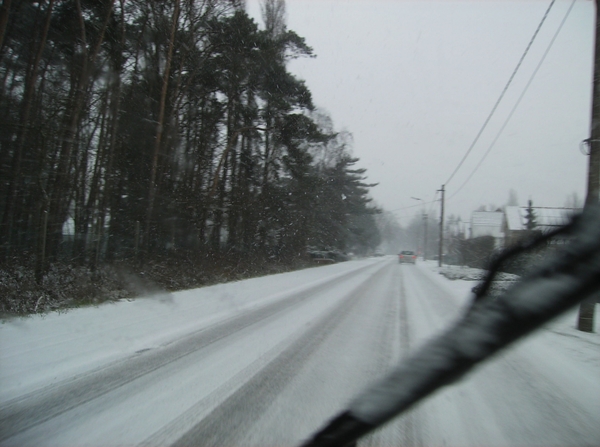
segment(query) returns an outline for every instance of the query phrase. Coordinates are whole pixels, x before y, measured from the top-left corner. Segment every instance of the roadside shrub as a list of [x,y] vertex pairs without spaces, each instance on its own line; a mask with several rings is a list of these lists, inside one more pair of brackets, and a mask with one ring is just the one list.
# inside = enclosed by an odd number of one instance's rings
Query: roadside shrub
[[97,305],[103,302],[148,295],[165,291],[170,292],[270,274],[281,273],[311,266],[308,260],[298,259],[293,262],[283,262],[279,259],[270,260],[260,259],[248,259],[240,254],[233,253],[189,257],[172,255],[161,257],[157,256],[147,260],[143,264],[132,261],[103,265],[94,270],[84,266],[76,266],[58,262],[52,264],[40,283],[36,282],[34,273],[33,262],[18,260],[0,265],[0,316],[21,315],[43,313],[88,305]]
[[464,239],[459,241],[459,251],[462,258],[462,264],[474,268],[486,268],[495,250],[495,242],[493,236],[482,236],[471,239]]

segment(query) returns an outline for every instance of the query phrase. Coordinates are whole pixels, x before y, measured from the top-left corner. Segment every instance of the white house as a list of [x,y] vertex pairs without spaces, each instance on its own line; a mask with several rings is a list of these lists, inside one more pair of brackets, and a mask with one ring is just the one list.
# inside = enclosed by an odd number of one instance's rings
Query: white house
[[[536,225],[535,230],[546,232],[567,224],[573,215],[582,211],[580,208],[563,208],[541,207],[531,207],[535,218]],[[527,234],[527,220],[526,216],[528,207],[508,206],[505,209],[506,218],[504,227],[505,239],[507,245],[513,244]]]
[[504,245],[504,234],[503,229],[504,217],[504,213],[500,211],[476,211],[472,213],[471,220],[471,232],[470,237],[473,238],[484,236],[490,236],[494,237],[496,248],[502,248]]

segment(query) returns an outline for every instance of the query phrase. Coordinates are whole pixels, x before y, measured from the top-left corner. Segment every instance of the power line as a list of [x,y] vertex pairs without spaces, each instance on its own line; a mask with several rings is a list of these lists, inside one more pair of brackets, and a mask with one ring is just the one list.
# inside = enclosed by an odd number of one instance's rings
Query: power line
[[390,210],[386,210],[387,212],[391,212],[402,211],[408,209],[424,206],[432,203],[432,207],[429,209],[431,210],[434,204],[436,203],[437,191],[435,192],[434,198],[430,201],[404,207],[396,209]]
[[394,212],[401,211],[409,209],[418,207],[422,207],[425,204],[429,204],[431,202],[424,202],[424,204],[418,204],[408,206],[401,208],[390,210],[387,212]]
[[456,196],[469,181],[482,164],[488,155],[489,154],[511,119],[514,113],[520,104],[537,73],[541,67],[568,17],[576,1],[577,0],[572,0],[571,4],[561,22],[557,30],[551,40],[538,64],[532,74],[518,99],[498,132],[485,153],[476,166],[467,178],[448,200],[449,200]]
[[470,146],[461,160],[448,179],[444,184],[447,185],[451,180],[462,165],[474,147],[483,132],[487,126],[490,120],[504,96],[520,67],[524,59],[528,53],[534,41],[556,0],[552,0],[533,35],[519,61],[500,95],[488,116]]
[[434,194],[434,196],[431,202],[431,206],[430,206],[428,215],[431,215],[433,210],[433,208],[436,202],[436,198],[438,194],[439,191],[437,189]]

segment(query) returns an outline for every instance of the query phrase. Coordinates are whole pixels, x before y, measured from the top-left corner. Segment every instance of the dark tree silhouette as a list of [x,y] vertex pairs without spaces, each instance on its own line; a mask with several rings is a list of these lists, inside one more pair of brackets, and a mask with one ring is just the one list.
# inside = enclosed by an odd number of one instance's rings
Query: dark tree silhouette
[[248,265],[272,263],[291,265],[304,257],[309,245],[365,251],[379,242],[368,192],[370,187],[340,135],[317,121],[309,88],[286,69],[291,58],[314,56],[311,47],[285,25],[285,3],[281,0],[264,2],[264,31],[244,12],[241,2],[225,0],[163,2],[155,0],[105,0],[61,2],[50,0],[43,2],[3,2],[0,12],[0,174],[0,266],[18,264],[35,270],[40,284],[51,264],[60,263],[94,269],[106,263],[168,263],[181,258],[198,265],[205,261],[225,270],[243,259]]

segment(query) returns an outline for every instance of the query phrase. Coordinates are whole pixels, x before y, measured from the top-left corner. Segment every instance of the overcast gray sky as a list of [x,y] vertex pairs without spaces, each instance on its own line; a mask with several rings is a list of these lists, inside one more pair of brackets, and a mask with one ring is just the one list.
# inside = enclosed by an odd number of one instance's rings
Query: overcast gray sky
[[[315,104],[329,112],[338,130],[346,129],[354,135],[354,155],[360,158],[360,166],[368,169],[368,181],[380,183],[372,191],[373,198],[387,210],[393,210],[404,225],[420,208],[402,209],[418,204],[411,196],[430,201],[441,185],[447,181],[473,141],[503,89],[549,5],[551,0],[410,1],[400,0],[286,0],[288,28],[303,36],[315,52],[317,58],[292,61],[290,70],[305,81],[312,92]],[[479,205],[505,205],[511,188],[516,191],[521,206],[531,198],[536,206],[563,206],[568,195],[576,192],[582,200],[586,189],[587,159],[580,151],[579,143],[589,135],[594,32],[594,1],[577,0],[551,49],[511,120],[483,163],[461,190],[457,192],[481,160],[521,94],[569,8],[573,0],[556,0],[528,55],[488,126],[460,169],[447,185],[447,212],[460,215],[465,221]],[[248,12],[260,22],[258,0],[248,0]]]

